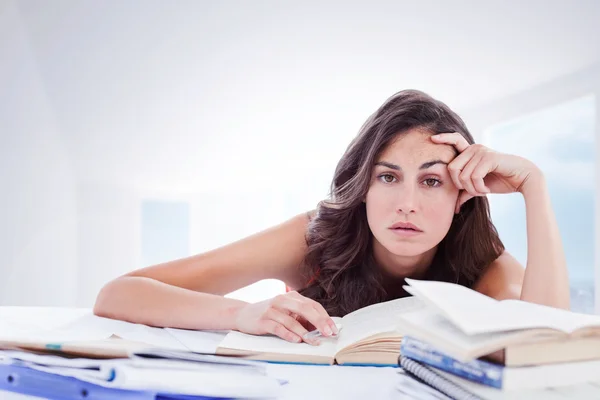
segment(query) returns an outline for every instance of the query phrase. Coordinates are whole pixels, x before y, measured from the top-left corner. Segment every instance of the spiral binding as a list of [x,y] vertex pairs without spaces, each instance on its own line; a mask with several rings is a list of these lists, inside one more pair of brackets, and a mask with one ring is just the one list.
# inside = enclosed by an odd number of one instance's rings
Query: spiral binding
[[439,391],[455,400],[482,400],[482,399],[443,377],[427,367],[414,360],[401,356],[400,357],[400,364],[403,369],[425,382],[429,386]]

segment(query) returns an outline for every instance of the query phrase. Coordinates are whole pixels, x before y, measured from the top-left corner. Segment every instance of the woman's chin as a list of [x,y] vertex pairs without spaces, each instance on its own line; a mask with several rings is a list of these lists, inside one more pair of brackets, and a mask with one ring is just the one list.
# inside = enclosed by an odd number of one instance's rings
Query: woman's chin
[[402,257],[414,257],[422,255],[431,249],[423,244],[413,243],[399,243],[390,243],[387,247],[386,245],[387,250],[395,256]]

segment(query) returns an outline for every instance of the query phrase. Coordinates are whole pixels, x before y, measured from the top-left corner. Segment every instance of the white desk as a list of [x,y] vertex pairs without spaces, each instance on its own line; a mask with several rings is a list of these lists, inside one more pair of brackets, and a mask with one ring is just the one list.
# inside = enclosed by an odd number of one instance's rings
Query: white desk
[[[397,399],[403,397],[395,388],[398,382],[398,368],[380,367],[313,366],[282,364],[269,364],[267,370],[271,376],[289,381],[282,388],[282,399],[291,400],[312,398],[333,399]],[[161,330],[123,322],[100,319],[92,315],[91,310],[85,309],[72,309],[29,307],[0,307],[0,333],[11,321],[20,324],[45,327],[76,326],[80,324],[86,324],[87,329],[95,329],[101,334],[117,334],[127,339],[143,338],[157,344],[163,338]],[[535,398],[546,399],[600,399],[600,386],[584,385],[551,390],[523,393],[494,393],[492,399],[531,399]],[[34,398],[0,391],[0,400],[23,400]],[[214,332],[210,337],[215,340]]]

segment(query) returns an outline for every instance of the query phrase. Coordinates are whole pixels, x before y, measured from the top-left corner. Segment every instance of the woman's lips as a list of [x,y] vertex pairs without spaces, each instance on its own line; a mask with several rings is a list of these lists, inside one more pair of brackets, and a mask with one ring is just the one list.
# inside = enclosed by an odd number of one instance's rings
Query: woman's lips
[[390,228],[391,231],[395,234],[401,237],[411,237],[416,236],[424,232],[417,230],[416,230],[409,228]]

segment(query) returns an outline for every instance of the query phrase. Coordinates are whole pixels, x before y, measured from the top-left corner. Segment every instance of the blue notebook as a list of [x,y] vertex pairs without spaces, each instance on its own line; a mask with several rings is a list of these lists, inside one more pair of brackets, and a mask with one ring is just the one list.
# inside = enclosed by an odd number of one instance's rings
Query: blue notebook
[[401,346],[401,355],[427,365],[429,365],[460,377],[485,385],[500,389],[503,387],[503,371],[505,367],[501,365],[477,359],[466,362],[459,361],[438,350],[427,343],[410,336],[405,336]]
[[59,400],[102,400],[106,399],[133,400],[193,400],[216,399],[215,397],[196,396],[158,393],[150,391],[138,391],[109,388],[82,381],[72,377],[53,374],[17,365],[0,364],[0,391],[8,391],[25,395],[41,397],[45,399]]

